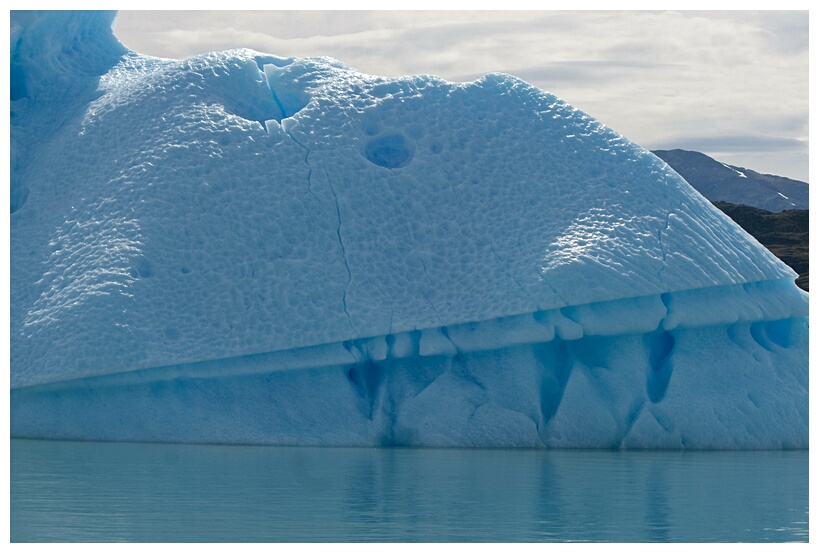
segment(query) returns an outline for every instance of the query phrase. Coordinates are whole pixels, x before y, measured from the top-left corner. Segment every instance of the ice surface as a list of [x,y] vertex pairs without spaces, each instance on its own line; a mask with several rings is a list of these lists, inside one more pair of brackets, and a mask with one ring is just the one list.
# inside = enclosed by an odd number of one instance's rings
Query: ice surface
[[429,75],[389,79],[362,74],[330,58],[291,59],[240,49],[176,61],[141,56],[122,47],[111,33],[112,13],[12,13],[11,357],[12,436],[218,442],[573,447],[807,447],[807,296],[793,285],[794,273],[716,209],[657,157],[557,98],[509,75],[492,74],[470,83],[451,83]]

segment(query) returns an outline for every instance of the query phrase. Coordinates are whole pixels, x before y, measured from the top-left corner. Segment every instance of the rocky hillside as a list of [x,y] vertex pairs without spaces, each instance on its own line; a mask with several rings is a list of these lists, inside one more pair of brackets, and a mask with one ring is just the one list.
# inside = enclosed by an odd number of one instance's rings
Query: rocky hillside
[[799,274],[796,284],[801,288],[807,291],[809,287],[809,210],[789,210],[776,213],[745,205],[740,205],[723,202],[714,202],[715,206],[725,213],[762,244]]
[[699,152],[675,149],[673,150],[657,150],[652,152],[667,163],[706,198],[712,201],[720,201],[750,206],[773,212],[798,209],[808,210],[808,184],[804,182],[772,175],[761,174],[752,170],[725,164]]

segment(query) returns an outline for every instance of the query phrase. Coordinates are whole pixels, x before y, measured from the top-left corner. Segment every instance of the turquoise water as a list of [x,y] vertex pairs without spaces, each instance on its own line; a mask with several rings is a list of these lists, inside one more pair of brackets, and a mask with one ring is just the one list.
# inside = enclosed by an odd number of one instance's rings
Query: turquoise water
[[635,542],[808,541],[808,452],[653,452],[313,448],[179,445],[14,440],[10,449],[10,541],[258,542],[263,541],[308,542],[395,541],[459,542],[624,541]]

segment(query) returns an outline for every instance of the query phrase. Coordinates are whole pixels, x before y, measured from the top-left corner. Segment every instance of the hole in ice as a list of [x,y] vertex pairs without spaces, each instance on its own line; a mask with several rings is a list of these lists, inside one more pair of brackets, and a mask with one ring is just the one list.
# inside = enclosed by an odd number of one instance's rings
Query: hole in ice
[[[281,120],[280,108],[273,97],[265,79],[260,75],[258,67],[260,60],[257,56],[255,63],[248,60],[237,61],[229,67],[221,67],[218,71],[214,68],[214,76],[218,77],[221,81],[218,86],[218,103],[222,105],[226,113],[239,117],[246,120],[259,122],[263,128],[265,122],[272,119]],[[215,133],[213,142],[223,145],[231,144],[233,138],[229,132],[224,131]]]
[[134,265],[129,272],[130,275],[135,278],[149,278],[153,277],[153,271],[152,264],[148,260],[143,257],[135,259]]
[[764,323],[764,329],[767,336],[773,343],[783,348],[788,348],[790,344],[792,321],[790,318],[781,320]]
[[368,160],[377,165],[387,168],[398,168],[406,166],[412,159],[414,155],[414,146],[412,142],[403,135],[397,133],[378,137],[367,143],[365,150],[365,155]]
[[757,343],[765,349],[769,351],[774,351],[774,346],[778,346],[782,348],[788,348],[790,344],[790,336],[792,323],[790,319],[765,322],[758,322],[751,325],[750,330],[750,334]]
[[264,66],[270,64],[274,65],[278,67],[284,67],[291,64],[293,62],[293,58],[282,58],[277,56],[267,55],[256,55],[254,59],[260,72],[264,73]]
[[280,123],[285,119],[293,116],[307,106],[311,99],[310,95],[299,81],[309,69],[304,66],[294,66],[294,64],[288,64],[280,67],[276,64],[265,64],[263,70],[269,91],[279,111],[278,115],[268,119],[274,119]]

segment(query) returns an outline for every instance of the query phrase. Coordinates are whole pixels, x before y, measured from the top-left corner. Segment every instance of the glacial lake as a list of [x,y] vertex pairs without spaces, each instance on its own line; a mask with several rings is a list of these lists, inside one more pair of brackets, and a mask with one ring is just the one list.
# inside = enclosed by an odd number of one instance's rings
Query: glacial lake
[[43,441],[12,439],[10,446],[10,541],[77,542],[522,542],[755,542],[808,541],[808,451],[719,452],[391,449],[228,446]]

